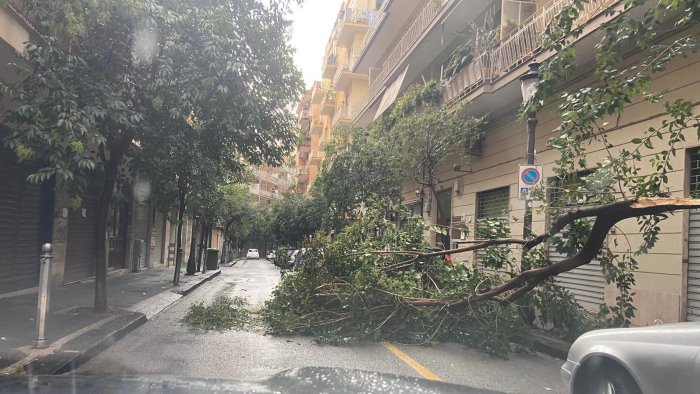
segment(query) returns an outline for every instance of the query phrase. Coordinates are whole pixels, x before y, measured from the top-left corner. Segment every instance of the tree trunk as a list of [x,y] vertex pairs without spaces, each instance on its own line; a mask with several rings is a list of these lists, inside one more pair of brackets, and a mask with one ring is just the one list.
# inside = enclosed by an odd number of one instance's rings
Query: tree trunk
[[185,203],[185,195],[184,190],[180,190],[179,193],[178,221],[177,227],[176,252],[176,259],[174,276],[173,281],[173,286],[179,286],[180,277],[182,262],[183,253],[182,246],[182,233],[184,221],[184,214],[186,206]]
[[107,223],[110,205],[115,186],[120,163],[128,150],[131,139],[129,137],[128,141],[121,141],[115,144],[110,154],[109,159],[104,161],[104,180],[100,193],[95,232],[96,236],[95,243],[96,256],[95,263],[95,289],[93,310],[97,313],[105,312],[107,308],[107,290],[106,286],[107,278],[107,255],[108,251],[106,247],[107,229]]
[[190,251],[187,266],[187,275],[194,275],[196,271],[196,261],[197,235],[197,230],[199,225],[199,221],[200,220],[196,219],[192,227],[192,233],[190,247]]

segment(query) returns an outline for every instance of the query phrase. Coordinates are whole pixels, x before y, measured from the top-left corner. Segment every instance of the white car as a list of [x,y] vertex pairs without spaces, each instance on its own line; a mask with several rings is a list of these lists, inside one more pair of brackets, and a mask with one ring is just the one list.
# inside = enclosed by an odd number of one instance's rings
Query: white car
[[246,259],[259,259],[259,253],[257,249],[249,249],[246,255]]
[[276,252],[274,251],[270,251],[267,255],[267,260],[274,261],[276,257]]
[[566,362],[561,369],[562,377],[570,393],[614,393],[618,394],[659,393],[670,394],[697,393],[700,386],[700,322],[691,322],[656,326],[595,330],[582,335],[571,346]]

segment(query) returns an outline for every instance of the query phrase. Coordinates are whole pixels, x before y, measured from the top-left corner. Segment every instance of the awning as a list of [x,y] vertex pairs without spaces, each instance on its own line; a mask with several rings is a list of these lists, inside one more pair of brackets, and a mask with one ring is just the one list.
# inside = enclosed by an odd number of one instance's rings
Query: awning
[[393,103],[396,99],[401,89],[402,84],[408,69],[408,65],[403,71],[385,91],[377,111],[373,120],[377,120]]

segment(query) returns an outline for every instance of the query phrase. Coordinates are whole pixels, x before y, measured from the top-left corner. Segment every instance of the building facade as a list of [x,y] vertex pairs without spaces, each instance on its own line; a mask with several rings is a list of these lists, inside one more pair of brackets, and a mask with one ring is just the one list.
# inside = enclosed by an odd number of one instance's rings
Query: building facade
[[314,82],[310,90],[301,101],[297,111],[301,123],[305,114],[311,118],[308,124],[309,133],[305,134],[302,126],[302,138],[307,138],[308,145],[302,145],[297,155],[297,166],[299,170],[297,181],[300,193],[306,193],[320,172],[321,164],[325,156],[325,146],[332,141],[335,135],[352,125],[352,100],[360,96],[368,89],[369,73],[356,71],[356,66],[370,28],[376,21],[380,14],[378,10],[384,2],[372,0],[350,0],[342,3],[324,52],[321,70],[322,80]]
[[[19,163],[15,154],[0,144],[0,251],[0,294],[37,287],[39,274],[41,245],[48,242],[53,244],[52,285],[59,286],[94,277],[98,241],[96,234],[98,195],[96,191],[88,189],[78,204],[65,191],[60,180],[53,179],[40,185],[31,184],[26,181],[28,175],[37,169],[31,164]],[[109,271],[126,270],[134,271],[160,266],[173,266],[175,261],[176,221],[176,212],[157,208],[152,197],[151,183],[135,174],[125,172],[123,181],[116,186],[107,221],[107,234],[104,240]],[[41,39],[34,28],[32,17],[22,12],[22,1],[12,0],[0,6],[0,80],[13,83],[16,73],[10,68],[9,63],[22,63],[22,59],[16,54],[24,52],[24,42]],[[185,222],[183,247],[189,249],[188,237],[191,233],[191,219]],[[10,127],[0,123],[0,141],[9,133]]]
[[[357,48],[351,51],[348,74],[368,76],[367,89],[354,89],[342,98],[349,111],[352,124],[368,128],[383,117],[398,97],[410,86],[428,80],[440,80],[444,86],[443,102],[468,100],[467,114],[477,116],[489,114],[490,123],[479,153],[457,154],[439,171],[436,197],[411,180],[404,183],[403,201],[429,222],[449,226],[451,230],[445,240],[432,239],[453,247],[459,245],[478,220],[490,217],[523,218],[525,201],[520,199],[517,176],[518,165],[525,164],[526,142],[526,124],[517,116],[522,102],[519,77],[527,72],[529,63],[546,61],[554,54],[541,51],[541,38],[550,22],[570,0],[513,1],[509,0],[427,0],[411,2],[386,0],[380,4]],[[661,223],[662,236],[650,254],[640,257],[634,291],[637,310],[634,324],[643,325],[700,319],[700,262],[697,212],[676,213]],[[576,23],[582,28],[577,40],[578,73],[565,90],[594,83],[591,74],[596,30],[610,17],[603,11],[610,7],[622,7],[622,2],[615,0],[590,0]],[[557,281],[572,293],[584,308],[595,312],[603,302],[614,303],[617,292],[614,284],[607,284],[599,264],[594,262],[557,276]],[[666,71],[656,74],[652,83],[655,89],[668,91],[670,97],[682,97],[693,102],[700,102],[700,57],[676,60]],[[651,126],[660,124],[664,109],[640,99],[628,105],[623,116],[608,135],[616,151],[626,148],[625,144]],[[696,140],[681,144],[673,165],[670,183],[675,186],[672,195],[686,197],[697,187],[700,171],[700,143]],[[560,123],[554,111],[558,103],[553,101],[539,113],[536,140],[536,163],[544,166],[544,178],[551,183],[558,151],[547,144]],[[453,50],[472,37],[473,26],[493,26],[497,33],[494,42],[472,56],[468,64],[452,75],[445,74]],[[638,244],[640,237],[635,220],[621,221],[619,231],[608,236],[609,243],[623,245],[623,236]],[[535,202],[532,231],[543,234],[552,217],[537,211]],[[610,152],[600,143],[592,142],[588,149],[590,162],[603,161]],[[513,237],[522,237],[522,222],[510,222]],[[459,259],[478,264],[478,254],[463,254]],[[562,258],[550,246],[548,253],[553,261]],[[634,55],[626,61],[635,62]]]
[[268,204],[275,200],[280,199],[283,195],[294,191],[295,187],[295,168],[288,166],[283,166],[275,167],[267,165],[261,165],[256,168],[254,172],[254,182],[248,185],[250,195],[253,202],[261,204]]

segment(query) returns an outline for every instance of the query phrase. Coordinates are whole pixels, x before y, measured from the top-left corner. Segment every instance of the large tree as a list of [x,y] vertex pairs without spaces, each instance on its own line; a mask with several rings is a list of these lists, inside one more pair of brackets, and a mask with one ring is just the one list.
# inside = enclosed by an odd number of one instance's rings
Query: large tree
[[27,10],[37,17],[42,41],[27,44],[26,66],[17,66],[21,82],[3,87],[3,96],[10,100],[4,119],[14,129],[5,142],[23,160],[33,160],[46,164],[28,180],[41,183],[57,175],[76,196],[83,195],[88,179],[100,178],[100,201],[96,228],[97,244],[95,311],[106,309],[106,253],[104,245],[107,215],[119,168],[135,143],[148,171],[159,184],[159,192],[177,196],[180,207],[180,221],[189,195],[202,177],[224,182],[242,168],[242,163],[280,162],[294,139],[293,121],[287,110],[301,89],[300,76],[292,62],[291,49],[287,43],[289,26],[287,1],[153,1],[139,0],[94,2],[33,0],[26,3]]

